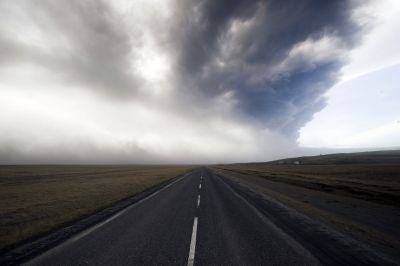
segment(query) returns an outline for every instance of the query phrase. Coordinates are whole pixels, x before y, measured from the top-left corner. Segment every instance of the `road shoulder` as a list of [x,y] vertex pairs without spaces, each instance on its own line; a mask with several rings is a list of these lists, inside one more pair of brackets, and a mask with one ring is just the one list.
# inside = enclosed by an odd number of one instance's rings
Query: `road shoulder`
[[315,217],[303,212],[301,207],[292,200],[290,201],[282,195],[266,188],[262,189],[245,178],[236,176],[229,172],[218,171],[217,175],[235,190],[238,194],[242,196],[258,209],[278,226],[295,239],[309,249],[312,253],[317,255],[323,264],[328,264],[332,262],[349,264],[354,263],[354,258],[357,258],[358,262],[364,264],[393,264],[390,256],[363,243],[345,234],[336,230]]
[[29,241],[24,242],[12,249],[1,254],[0,255],[0,265],[16,265],[28,260],[58,245],[77,234],[107,220],[108,219],[138,202],[145,199],[155,193],[156,193],[169,185],[182,179],[190,173],[190,172],[165,181],[128,198],[122,200],[111,206],[100,211],[80,219],[46,234]]

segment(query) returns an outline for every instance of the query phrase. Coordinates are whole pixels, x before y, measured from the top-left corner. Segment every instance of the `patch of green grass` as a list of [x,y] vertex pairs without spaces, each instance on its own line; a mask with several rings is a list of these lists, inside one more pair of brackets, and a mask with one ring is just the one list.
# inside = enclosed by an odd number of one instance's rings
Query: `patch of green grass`
[[120,200],[134,195],[160,183],[189,171],[191,168],[187,166],[51,166],[0,166],[0,250],[29,238],[49,231],[81,217],[98,211],[115,203]]

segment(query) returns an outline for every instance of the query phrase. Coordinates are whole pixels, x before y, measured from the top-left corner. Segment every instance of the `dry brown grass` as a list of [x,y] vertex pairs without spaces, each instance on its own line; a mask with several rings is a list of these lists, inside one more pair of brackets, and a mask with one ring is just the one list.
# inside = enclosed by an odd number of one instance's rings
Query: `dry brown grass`
[[169,166],[0,166],[0,249],[4,248],[26,239],[51,230],[89,214],[93,213],[127,197],[131,196],[160,183],[189,171],[191,167]]
[[259,176],[271,180],[328,192],[349,196],[375,202],[393,205],[400,206],[400,164],[339,164],[317,165],[290,165],[286,164],[282,165],[261,163],[255,164],[244,164],[222,165],[216,167],[237,172],[244,174]]

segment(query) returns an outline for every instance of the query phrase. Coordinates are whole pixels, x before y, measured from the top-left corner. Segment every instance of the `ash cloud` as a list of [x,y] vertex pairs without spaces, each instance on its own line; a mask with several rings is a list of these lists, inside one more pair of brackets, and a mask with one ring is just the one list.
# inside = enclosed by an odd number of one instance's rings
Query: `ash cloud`
[[[183,0],[99,1],[91,0],[51,1],[5,0],[0,3],[0,92],[0,112],[7,115],[0,117],[0,163],[39,162],[144,162],[201,162],[266,160],[293,153],[299,129],[318,111],[325,106],[324,94],[337,80],[340,68],[346,63],[347,52],[356,45],[362,30],[351,17],[359,2],[351,0],[322,1],[318,0],[253,0],[247,1]],[[244,152],[237,155],[238,144]]]
[[0,40],[0,64],[25,63],[32,63],[50,70],[63,82],[94,89],[100,92],[107,92],[108,96],[133,95],[139,84],[137,78],[130,69],[129,55],[136,44],[127,31],[126,27],[122,22],[121,18],[106,2],[90,0],[84,1],[75,0],[67,1],[25,1],[4,1],[0,5],[4,15],[0,25],[0,32],[2,36]]
[[227,93],[234,96],[238,112],[256,119],[266,126],[280,131],[291,136],[297,136],[297,130],[309,120],[314,112],[321,110],[325,104],[322,95],[337,79],[339,70],[345,61],[346,51],[353,47],[357,41],[359,29],[351,16],[354,6],[350,1],[287,0],[245,1],[220,1],[204,0],[179,3],[184,9],[179,11],[180,16],[175,23],[174,44],[178,52],[177,57],[183,91],[192,90],[200,91],[207,98],[220,97]]

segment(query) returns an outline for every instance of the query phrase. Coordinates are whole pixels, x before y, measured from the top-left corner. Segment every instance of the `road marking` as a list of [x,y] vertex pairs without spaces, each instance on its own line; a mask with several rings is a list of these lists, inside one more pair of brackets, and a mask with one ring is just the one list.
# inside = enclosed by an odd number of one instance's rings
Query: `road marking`
[[196,244],[197,228],[198,221],[198,217],[195,217],[194,220],[192,234],[190,246],[189,257],[188,256],[188,261],[187,265],[190,266],[194,265],[195,248]]
[[197,208],[199,208],[200,202],[200,195],[198,195],[197,204]]
[[[301,244],[290,235],[278,226],[273,222],[263,213],[254,205],[248,201],[245,197],[241,195],[234,189],[232,185],[227,183],[221,176],[215,175],[221,183],[225,185],[228,190],[232,193],[240,200],[251,210],[252,210],[257,217],[270,229],[275,233],[280,236],[283,240],[295,250],[297,250],[302,253],[306,259],[312,261],[316,261],[316,257],[312,254]],[[279,204],[280,208],[283,208],[281,203],[276,202],[271,198],[266,199],[275,203],[273,204]],[[240,186],[242,185],[237,185]]]
[[202,181],[203,177],[201,174],[201,179]]
[[190,174],[190,173],[184,175],[176,180],[168,184],[136,202],[131,204],[124,208],[105,220],[94,225],[82,231],[72,235],[71,237],[52,248],[51,248],[35,257],[25,263],[26,264],[30,265],[38,262],[42,259],[46,258],[46,257],[56,253],[56,252],[69,245],[88,235],[94,231],[100,228],[118,217],[128,211],[135,207],[141,203],[155,196],[169,187],[182,180]]
[[201,189],[201,184],[199,184],[199,189]]

